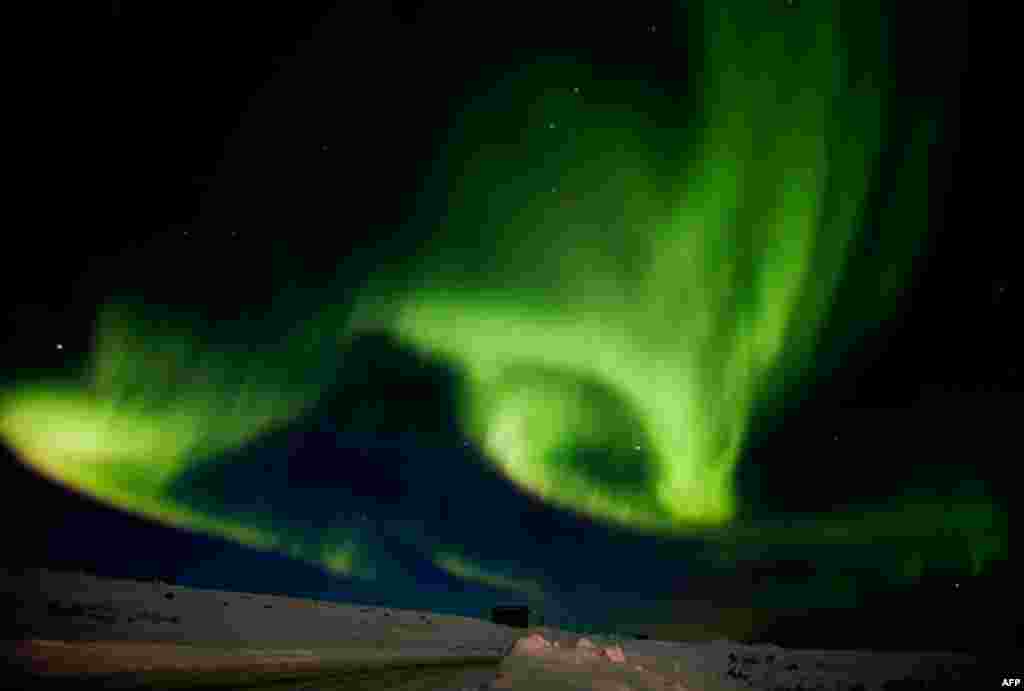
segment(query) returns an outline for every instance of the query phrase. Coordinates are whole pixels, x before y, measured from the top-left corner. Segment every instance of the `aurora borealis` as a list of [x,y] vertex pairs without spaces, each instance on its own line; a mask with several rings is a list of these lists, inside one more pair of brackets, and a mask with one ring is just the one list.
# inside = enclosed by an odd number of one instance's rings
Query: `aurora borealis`
[[[454,182],[440,236],[416,261],[414,289],[385,301],[401,340],[454,361],[465,372],[470,432],[511,478],[554,502],[609,519],[649,527],[721,525],[736,512],[732,479],[756,397],[772,389],[772,377],[795,372],[814,354],[808,348],[827,313],[860,212],[873,159],[879,154],[882,99],[876,83],[885,78],[879,48],[860,45],[853,56],[819,8],[795,18],[725,4],[708,13],[701,110],[695,122],[645,89],[542,63],[525,68],[465,111],[445,152]],[[557,458],[590,447],[611,455],[583,465],[648,465],[646,487],[626,469],[617,474],[629,485],[593,482],[601,474]],[[381,290],[369,287],[355,320],[379,323]],[[908,207],[886,232],[914,235],[927,220]],[[905,153],[917,174],[926,170],[927,141]],[[460,251],[473,232],[487,236],[487,247]],[[571,94],[546,87],[554,76],[560,84],[582,85]],[[531,132],[545,127],[572,131],[534,138]],[[679,150],[690,137],[696,140],[692,160]],[[648,451],[641,460],[629,453],[637,440]],[[887,260],[899,268],[908,260],[893,250]],[[572,203],[551,203],[549,195],[571,194]]]
[[[330,74],[329,26],[254,99],[225,146],[214,190],[193,232],[267,233],[267,271],[222,248],[200,258],[155,238],[129,259],[110,261],[79,363],[54,374],[18,373],[0,394],[0,436],[21,461],[51,479],[108,504],[163,523],[285,553],[344,576],[415,590],[407,559],[419,559],[452,576],[545,602],[588,588],[624,594],[634,587],[625,564],[684,564],[695,576],[768,559],[814,562],[810,585],[766,587],[744,606],[853,606],[859,598],[851,567],[870,568],[894,582],[912,583],[926,563],[977,574],[1008,555],[1008,518],[978,468],[916,485],[878,483],[870,497],[841,496],[826,509],[784,511],[738,479],[745,466],[769,477],[774,461],[756,450],[862,347],[903,313],[935,224],[932,174],[944,160],[937,143],[951,131],[942,99],[905,96],[901,87],[914,73],[893,55],[906,25],[886,16],[879,3],[723,3],[673,9],[653,24],[668,60],[648,70],[581,51],[519,48],[467,76],[438,79],[432,125],[395,135],[412,160],[386,221],[344,210],[359,203],[347,180],[368,177],[355,128],[330,122],[347,106],[325,107],[327,88],[307,90],[307,73]],[[343,162],[329,173],[290,151],[302,133],[300,111],[335,145],[306,147]],[[646,600],[694,598],[676,576],[653,577]],[[350,92],[368,110],[383,89],[354,76]],[[835,475],[824,460],[810,459],[811,474]],[[451,498],[450,516],[435,517],[441,495]],[[302,238],[331,236],[294,253]],[[564,526],[583,520],[589,539]]]

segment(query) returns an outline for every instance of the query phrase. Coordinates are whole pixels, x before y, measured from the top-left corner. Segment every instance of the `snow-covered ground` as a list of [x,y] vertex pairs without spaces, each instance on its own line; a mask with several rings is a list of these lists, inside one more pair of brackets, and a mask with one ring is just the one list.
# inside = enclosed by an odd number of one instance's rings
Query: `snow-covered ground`
[[0,568],[0,590],[15,627],[5,638],[33,638],[67,640],[114,640],[168,642],[204,646],[245,647],[259,649],[344,648],[375,649],[397,647],[405,651],[450,651],[453,655],[501,655],[516,636],[516,630],[477,619],[426,612],[344,604],[271,595],[199,589],[154,582],[99,578],[90,575],[30,569],[17,574]]
[[[342,604],[287,597],[189,588],[161,583],[99,578],[84,574],[29,570],[13,573],[0,568],[0,596],[9,627],[0,637],[8,640],[153,642],[177,644],[176,650],[216,649],[237,656],[385,663],[418,660],[473,659],[500,663],[500,675],[488,687],[543,691],[561,689],[602,689],[606,691],[715,691],[817,689],[832,691],[882,691],[899,687],[902,679],[947,680],[950,688],[970,688],[969,675],[975,672],[976,661],[968,656],[939,653],[882,653],[862,651],[791,650],[773,646],[747,646],[728,641],[688,644],[587,634],[599,646],[621,643],[626,663],[581,658],[573,653],[581,634],[548,627],[512,628],[477,619],[419,611]],[[530,633],[538,633],[557,645],[548,655],[507,655],[514,641]]]

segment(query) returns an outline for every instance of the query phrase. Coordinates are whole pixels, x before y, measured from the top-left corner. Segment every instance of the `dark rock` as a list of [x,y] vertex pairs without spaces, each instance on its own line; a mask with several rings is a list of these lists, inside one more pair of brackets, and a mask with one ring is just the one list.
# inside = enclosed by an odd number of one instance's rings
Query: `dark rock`
[[522,605],[515,605],[513,606],[499,606],[492,608],[491,617],[492,623],[502,625],[519,628],[528,628],[530,611],[528,606]]
[[53,601],[48,602],[48,611],[51,615],[68,616],[81,616],[85,615],[85,608],[78,604],[74,603],[65,606],[59,602]]

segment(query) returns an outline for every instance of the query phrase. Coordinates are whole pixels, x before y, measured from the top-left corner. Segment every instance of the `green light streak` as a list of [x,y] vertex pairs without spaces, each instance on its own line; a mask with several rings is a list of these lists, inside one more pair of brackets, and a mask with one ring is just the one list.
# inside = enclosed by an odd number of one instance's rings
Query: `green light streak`
[[[880,141],[882,98],[869,81],[846,87],[841,41],[821,9],[790,18],[724,4],[708,14],[703,131],[686,132],[684,112],[671,127],[654,125],[646,110],[666,107],[636,85],[608,83],[576,65],[542,63],[527,67],[462,115],[447,158],[452,184],[443,229],[399,294],[388,295],[388,278],[368,288],[355,323],[380,324],[382,301],[395,316],[392,328],[408,343],[459,364],[467,378],[463,404],[468,411],[467,427],[510,479],[554,503],[605,519],[649,529],[684,531],[722,525],[737,515],[733,478],[757,394],[810,366],[815,341],[851,243]],[[569,450],[590,447],[618,449],[607,464],[647,464],[655,481],[628,487],[598,482],[561,461]],[[601,105],[569,106],[552,81],[578,85]],[[699,153],[689,164],[668,172],[663,164],[693,138]],[[540,115],[571,127],[570,143],[553,144]],[[471,234],[487,239],[486,252],[463,249]],[[549,180],[579,201],[567,205],[547,188]],[[637,98],[614,107],[601,100],[610,93]],[[826,189],[839,181],[844,187],[826,209]],[[626,454],[638,438],[644,439],[645,454]],[[876,60],[874,79],[883,79],[882,64]]]
[[[822,349],[821,335],[827,320],[840,321],[842,336],[856,337],[890,315],[926,227],[928,151],[936,129],[925,121],[908,144],[881,217],[880,243],[873,258],[854,268],[850,250],[863,228],[869,182],[882,149],[899,150],[886,136],[884,25],[875,2],[847,4],[839,18],[832,3],[807,3],[797,12],[740,1],[709,4],[704,25],[693,29],[706,47],[699,75],[697,114],[640,80],[611,78],[599,68],[556,59],[523,66],[459,112],[425,188],[426,208],[445,207],[423,252],[380,268],[354,295],[344,276],[319,307],[286,292],[267,319],[240,326],[273,338],[206,340],[188,317],[162,318],[149,308],[113,303],[100,310],[93,356],[83,380],[22,385],[0,396],[0,437],[47,477],[120,507],[176,525],[300,555],[341,573],[377,578],[380,556],[366,533],[338,526],[318,548],[298,548],[270,507],[235,516],[168,495],[177,477],[299,419],[320,400],[353,337],[366,330],[387,329],[411,347],[441,356],[463,375],[460,401],[465,429],[507,478],[553,504],[643,532],[704,536],[721,544],[849,545],[933,535],[937,526],[957,525],[954,542],[969,541],[975,569],[1007,550],[1005,518],[989,504],[962,502],[945,514],[926,503],[907,503],[894,514],[872,510],[782,523],[740,521],[735,476],[755,409],[797,396]],[[441,567],[467,578],[529,589],[529,582],[459,558],[450,550],[435,557]],[[860,288],[857,303],[832,311],[841,278]],[[356,300],[352,315],[339,305]]]

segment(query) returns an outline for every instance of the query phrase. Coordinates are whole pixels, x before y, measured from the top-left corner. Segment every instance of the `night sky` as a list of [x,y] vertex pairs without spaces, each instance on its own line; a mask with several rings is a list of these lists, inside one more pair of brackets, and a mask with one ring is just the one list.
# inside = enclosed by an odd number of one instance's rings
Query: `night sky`
[[1024,381],[1015,334],[1023,307],[1018,256],[977,191],[981,168],[968,130],[967,5],[880,13],[882,3],[740,2],[515,4],[307,3],[287,15],[249,6],[236,14],[185,1],[164,8],[116,3],[104,31],[62,69],[61,106],[44,118],[61,140],[37,179],[44,202],[8,260],[0,418],[9,563],[168,579],[187,585],[295,594],[480,616],[496,603],[529,602],[555,623],[577,629],[643,631],[664,639],[726,637],[803,646],[958,648],[1012,642],[1014,617],[1002,617],[1016,570],[1009,557],[1008,519]]

